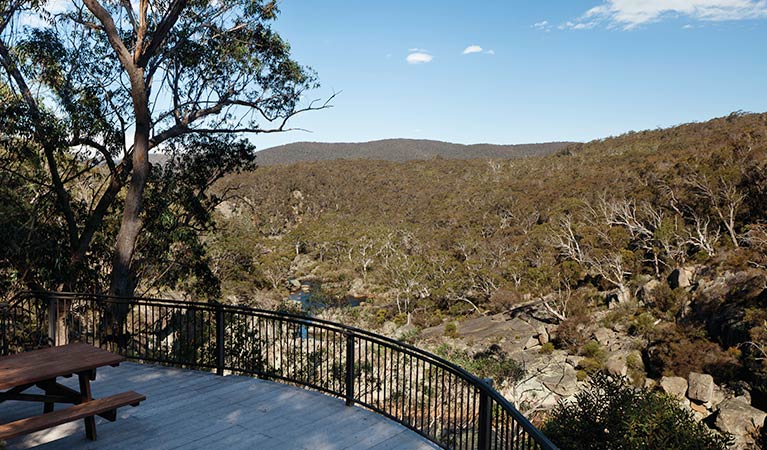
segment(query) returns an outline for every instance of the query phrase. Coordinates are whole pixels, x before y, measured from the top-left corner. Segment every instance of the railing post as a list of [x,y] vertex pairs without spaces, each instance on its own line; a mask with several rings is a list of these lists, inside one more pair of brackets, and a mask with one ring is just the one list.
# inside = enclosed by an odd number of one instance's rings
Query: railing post
[[[480,389],[479,414],[478,426],[479,424],[478,449],[481,450],[489,450],[490,446],[492,430],[492,408],[490,398],[486,390]],[[493,383],[492,379],[487,378],[483,380],[486,384],[492,388]]]
[[0,337],[2,340],[2,346],[0,350],[0,355],[4,356],[9,354],[8,341],[7,329],[9,309],[9,303],[0,303]]
[[48,328],[49,341],[52,346],[59,346],[58,333],[58,301],[54,298],[48,298],[48,311],[49,321]]
[[224,375],[225,357],[224,337],[225,337],[224,309],[222,304],[216,303],[215,315],[216,327],[216,371],[217,375]]
[[353,332],[349,331],[345,333],[346,337],[346,365],[345,371],[346,393],[345,400],[347,406],[352,406],[354,403],[354,361],[355,357],[354,346],[354,337]]

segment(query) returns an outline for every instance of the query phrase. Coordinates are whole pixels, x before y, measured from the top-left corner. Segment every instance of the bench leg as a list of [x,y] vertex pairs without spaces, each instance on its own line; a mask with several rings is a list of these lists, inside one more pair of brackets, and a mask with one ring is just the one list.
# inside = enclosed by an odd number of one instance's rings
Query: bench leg
[[54,403],[50,402],[45,402],[44,405],[44,409],[43,413],[45,414],[50,413],[54,411]]
[[[79,384],[82,402],[86,402],[92,400],[92,395],[90,382],[92,375],[91,371],[78,373]],[[97,438],[95,422],[95,416],[85,417],[86,437],[90,440],[96,440]]]

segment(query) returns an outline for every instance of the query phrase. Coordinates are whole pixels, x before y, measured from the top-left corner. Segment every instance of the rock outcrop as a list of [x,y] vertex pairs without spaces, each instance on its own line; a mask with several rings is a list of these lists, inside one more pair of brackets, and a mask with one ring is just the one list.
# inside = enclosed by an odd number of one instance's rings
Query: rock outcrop
[[749,448],[753,443],[753,433],[760,427],[764,426],[767,413],[751,406],[744,397],[735,397],[724,401],[717,407],[717,415],[714,424],[716,428],[724,432],[730,433],[735,436],[737,448]]
[[712,398],[715,384],[712,376],[707,374],[703,374],[691,372],[688,377],[688,397],[692,400],[702,403],[709,402]]
[[688,381],[681,377],[662,377],[659,383],[660,388],[665,392],[678,398],[681,400],[685,399],[686,394],[688,389]]

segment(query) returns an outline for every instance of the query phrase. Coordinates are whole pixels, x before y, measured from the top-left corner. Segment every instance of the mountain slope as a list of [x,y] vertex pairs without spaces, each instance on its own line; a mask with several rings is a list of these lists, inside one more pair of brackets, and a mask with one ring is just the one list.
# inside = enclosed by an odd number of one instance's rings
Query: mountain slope
[[258,151],[258,165],[267,166],[289,164],[300,162],[336,160],[377,160],[398,162],[416,160],[426,160],[435,158],[452,159],[513,159],[534,156],[543,156],[552,154],[570,144],[569,142],[557,142],[534,144],[506,145],[481,144],[467,145],[428,140],[400,139],[388,139],[361,143],[328,143],[306,142],[293,143]]

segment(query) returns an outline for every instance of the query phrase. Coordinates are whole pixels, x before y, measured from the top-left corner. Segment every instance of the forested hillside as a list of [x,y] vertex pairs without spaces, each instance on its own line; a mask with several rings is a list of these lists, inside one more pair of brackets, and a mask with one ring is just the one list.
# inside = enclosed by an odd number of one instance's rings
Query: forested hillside
[[[579,377],[603,368],[616,350],[594,331],[606,329],[620,341],[623,360],[640,384],[645,377],[686,376],[692,372],[712,374],[718,383],[746,382],[764,405],[767,328],[767,276],[767,114],[734,114],[710,121],[624,135],[566,147],[550,156],[512,160],[487,159],[396,162],[370,161],[332,161],[268,167],[226,178],[217,188],[237,193],[221,207],[219,229],[208,242],[216,272],[230,301],[253,303],[275,302],[287,294],[286,281],[296,279],[321,281],[323,301],[351,294],[368,298],[366,305],[347,313],[347,319],[410,339],[453,338],[475,348],[470,328],[485,316],[513,321],[521,312],[536,320],[562,355],[580,355],[573,372]],[[485,343],[503,342],[515,329],[507,329]]]
[[[717,255],[737,245],[747,251],[764,218],[762,183],[765,154],[765,115],[739,115],[665,130],[641,132],[567,147],[552,156],[518,160],[435,160],[401,163],[378,161],[331,161],[262,168],[226,178],[218,189],[237,192],[221,209],[227,215],[212,246],[219,253],[219,271],[230,290],[238,280],[261,287],[279,288],[287,278],[310,275],[290,272],[290,263],[297,258],[320,266],[313,273],[330,282],[339,281],[339,290],[356,278],[364,279],[371,290],[394,289],[395,260],[415,270],[409,290],[444,306],[457,298],[469,298],[487,306],[497,291],[540,294],[557,285],[556,274],[571,276],[561,266],[576,266],[584,272],[600,271],[587,279],[599,289],[625,288],[639,275],[659,277],[678,266]],[[613,277],[605,260],[622,260],[622,267]],[[451,282],[443,284],[438,272]]]
[[331,143],[303,142],[293,143],[258,151],[259,165],[266,166],[290,164],[299,162],[341,160],[368,160],[399,161],[424,160],[436,158],[455,159],[491,158],[502,159],[513,159],[534,156],[543,156],[551,154],[570,144],[566,142],[555,142],[535,144],[502,145],[484,144],[465,145],[431,140],[402,139],[388,139],[376,141],[357,143]]

